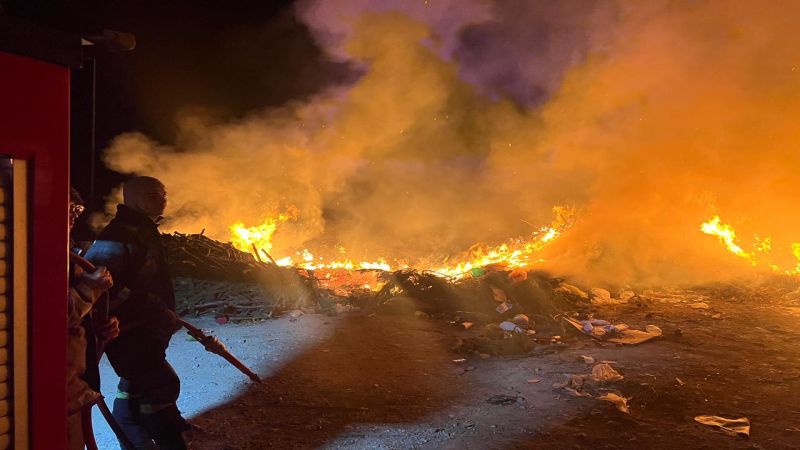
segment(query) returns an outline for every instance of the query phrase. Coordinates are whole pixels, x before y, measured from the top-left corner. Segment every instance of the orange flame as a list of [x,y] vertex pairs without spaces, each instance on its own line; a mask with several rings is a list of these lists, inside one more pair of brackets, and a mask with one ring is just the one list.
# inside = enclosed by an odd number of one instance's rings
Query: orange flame
[[[474,245],[461,259],[451,263],[447,260],[440,266],[432,271],[448,277],[461,278],[467,276],[472,269],[494,265],[515,268],[525,267],[544,260],[534,257],[547,243],[553,241],[574,223],[576,211],[571,207],[558,206],[553,209],[556,217],[553,223],[536,231],[527,239],[517,239],[495,246]],[[304,249],[293,256],[284,256],[274,261],[281,266],[292,266],[309,270],[373,270],[390,271],[407,268],[408,264],[398,262],[391,264],[383,257],[368,261],[354,261],[350,259],[327,261],[323,258],[315,256],[310,250]],[[272,248],[272,238],[280,223],[295,218],[291,215],[284,214],[274,218],[267,218],[258,225],[249,227],[240,222],[231,225],[231,242],[238,249],[255,254],[253,248],[269,253]],[[337,247],[339,253],[347,253],[343,247]]]
[[700,225],[700,230],[704,233],[718,237],[719,241],[724,244],[728,251],[748,261],[754,266],[761,264],[765,265],[775,272],[782,272],[789,275],[796,275],[800,274],[800,243],[792,243],[790,246],[792,254],[797,261],[794,267],[790,269],[781,270],[779,265],[769,260],[769,256],[773,249],[772,238],[755,235],[754,240],[753,251],[749,252],[745,251],[737,242],[737,238],[734,228],[730,225],[721,222],[721,218],[717,215]]
[[231,234],[231,244],[236,248],[242,251],[252,253],[260,259],[263,256],[254,253],[254,248],[269,255],[273,247],[272,238],[279,223],[295,219],[297,215],[297,209],[294,207],[289,207],[286,213],[279,214],[277,217],[264,219],[259,225],[249,227],[245,226],[243,222],[236,222],[229,227]]
[[707,234],[717,236],[730,252],[748,260],[755,264],[752,254],[745,252],[736,242],[736,234],[734,229],[729,225],[722,223],[720,218],[718,215],[707,221],[701,224],[701,231]]

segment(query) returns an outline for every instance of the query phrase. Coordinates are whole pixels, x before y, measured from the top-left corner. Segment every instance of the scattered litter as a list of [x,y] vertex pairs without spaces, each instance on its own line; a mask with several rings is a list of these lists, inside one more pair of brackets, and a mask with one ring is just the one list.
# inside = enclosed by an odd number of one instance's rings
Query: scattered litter
[[293,310],[288,313],[288,314],[290,318],[297,318],[305,314],[303,311],[299,310]]
[[594,304],[611,304],[612,300],[611,295],[609,291],[601,288],[592,288],[590,291],[590,302]]
[[717,416],[713,416],[701,415],[694,418],[695,421],[705,425],[717,427],[722,431],[732,436],[742,435],[741,436],[749,437],[750,429],[750,422],[748,418],[729,419]]
[[500,303],[508,302],[507,301],[508,299],[506,294],[503,290],[493,286],[489,286],[492,292],[494,300]]
[[357,309],[359,309],[350,304],[335,303],[334,307],[334,311],[338,314],[340,314],[353,311]]
[[474,324],[473,322],[462,322],[461,325],[465,330],[467,330],[471,328]]
[[[500,324],[489,324],[485,326],[480,334],[460,339],[453,350],[463,355],[467,355],[477,353],[485,353],[498,356],[502,355],[504,356],[521,355],[529,353],[533,348],[535,344],[520,328],[511,322],[508,322],[502,326],[512,331],[507,331],[500,327]],[[513,332],[518,329],[519,331]]]
[[219,325],[223,325],[229,323],[230,320],[228,315],[223,314],[215,316],[215,322]]
[[586,364],[591,364],[595,363],[595,359],[593,358],[594,357],[581,355],[581,357]]
[[644,331],[633,329],[624,324],[619,324],[613,325],[606,321],[597,319],[580,320],[564,317],[566,321],[582,332],[598,339],[602,339],[616,343],[633,345],[641,343],[662,335],[663,333],[661,329],[654,325],[647,325]]
[[456,359],[452,360],[453,363],[460,364],[464,363],[468,360],[464,358],[458,358],[460,359]]
[[500,329],[504,331],[509,332],[523,333],[524,331],[516,324],[512,322],[506,321],[504,321],[499,324]]
[[514,396],[499,394],[500,395],[495,395],[486,400],[486,402],[491,404],[498,405],[510,405],[515,403],[524,401],[524,398],[519,396]]
[[496,310],[498,314],[502,314],[513,308],[513,304],[506,302],[502,303],[496,307]]
[[517,325],[522,328],[531,328],[531,322],[528,316],[524,314],[517,314],[510,320],[513,322]]
[[627,403],[628,399],[619,395],[615,393],[607,393],[597,398],[600,400],[611,402],[620,411],[627,414],[631,414]]
[[696,302],[689,305],[689,306],[694,309],[701,309],[703,310],[710,309],[710,307],[707,303],[703,302]]
[[581,327],[580,328],[584,333],[592,335],[596,337],[600,337],[604,335],[609,332],[618,332],[622,330],[616,327],[608,322],[604,320],[594,319],[590,319],[580,322]]
[[626,303],[631,299],[637,295],[631,291],[626,291],[620,294],[620,298],[618,299],[613,298],[608,290],[600,288],[592,288],[590,291],[590,303],[598,305],[616,305]]
[[527,383],[531,384],[535,384],[541,382],[541,379],[536,378],[532,378],[527,380]]
[[559,293],[568,296],[576,297],[582,300],[588,300],[590,296],[586,292],[575,286],[566,283],[562,283],[559,287],[554,290],[555,293]]
[[618,410],[629,414],[627,403],[629,399],[624,397],[619,393],[611,392],[607,388],[603,387],[604,383],[622,380],[623,376],[609,365],[601,363],[594,366],[591,375],[567,375],[566,380],[560,383],[555,383],[551,386],[558,389],[563,389],[576,397],[594,398],[614,403]]
[[475,267],[470,270],[470,274],[473,278],[477,278],[482,276],[486,274],[486,270],[480,267]]
[[714,319],[720,319],[722,318],[722,314],[721,313],[717,313],[710,316]]
[[644,331],[633,329],[627,329],[619,333],[617,337],[608,339],[609,342],[632,345],[639,344],[660,336],[664,333],[662,331],[658,326],[652,325],[646,325]]
[[517,284],[527,280],[528,274],[526,270],[517,268],[512,270],[507,276],[508,280],[513,284]]
[[678,385],[681,386],[685,385],[685,382],[684,382],[679,378],[676,377],[675,379]]
[[596,381],[601,382],[618,381],[623,379],[624,377],[618,372],[608,364],[598,364],[593,367],[592,372],[592,379]]
[[555,383],[551,386],[558,389],[563,389],[575,396],[582,397],[594,397],[584,389],[588,388],[587,383],[588,375],[573,375],[569,374],[563,383]]

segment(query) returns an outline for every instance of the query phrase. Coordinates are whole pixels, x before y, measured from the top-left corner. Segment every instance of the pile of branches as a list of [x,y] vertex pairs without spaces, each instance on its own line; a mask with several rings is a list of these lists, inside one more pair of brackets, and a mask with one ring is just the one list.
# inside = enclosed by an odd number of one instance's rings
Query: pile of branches
[[[318,301],[318,292],[314,278],[305,271],[258,261],[252,254],[238,250],[229,243],[218,242],[201,234],[184,234],[176,232],[172,234],[161,234],[170,272],[176,280],[176,301],[181,304],[181,313],[198,315],[209,314],[230,316],[232,320],[256,320],[270,317],[283,311],[301,308],[314,307]],[[178,279],[192,280],[182,287]]]
[[201,234],[184,234],[176,232],[172,234],[162,234],[162,241],[164,245],[171,274],[175,276],[210,280],[243,281],[259,282],[261,273],[281,270],[277,266],[257,261],[252,254],[238,250],[229,243],[218,242]]
[[227,282],[178,277],[174,279],[176,299],[176,307],[179,315],[196,317],[203,316],[210,316],[220,323],[231,322],[237,323],[242,322],[266,320],[272,317],[275,309],[275,301],[262,286],[258,284],[245,282]]

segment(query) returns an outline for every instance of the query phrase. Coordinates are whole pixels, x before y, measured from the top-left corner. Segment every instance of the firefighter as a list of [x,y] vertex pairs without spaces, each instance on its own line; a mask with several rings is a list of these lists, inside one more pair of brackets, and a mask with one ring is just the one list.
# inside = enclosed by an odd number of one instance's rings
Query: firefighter
[[[91,273],[83,271],[80,267],[70,263],[68,295],[67,386],[67,407],[68,450],[83,450],[91,428],[91,424],[84,421],[91,421],[90,409],[93,404],[102,398],[99,392],[99,379],[87,381],[87,373],[92,374],[97,372],[96,336],[107,341],[113,339],[119,332],[118,323],[114,317],[96,327],[91,319],[91,312],[95,303],[113,284],[109,271],[104,267],[99,267]],[[83,202],[78,192],[72,188],[69,207],[69,225],[70,231],[76,220],[84,210]]]
[[166,187],[153,177],[137,176],[123,184],[123,204],[118,205],[116,216],[103,230],[87,252],[86,257],[95,264],[107,266],[116,281],[111,293],[111,312],[119,318],[122,332],[118,338],[106,347],[106,353],[113,368],[120,377],[117,396],[114,402],[113,415],[137,448],[153,448],[153,442],[162,450],[187,449],[182,433],[190,428],[179,412],[176,404],[180,389],[180,379],[166,360],[166,350],[172,335],[180,328],[175,313],[175,298],[158,227],[167,203]]

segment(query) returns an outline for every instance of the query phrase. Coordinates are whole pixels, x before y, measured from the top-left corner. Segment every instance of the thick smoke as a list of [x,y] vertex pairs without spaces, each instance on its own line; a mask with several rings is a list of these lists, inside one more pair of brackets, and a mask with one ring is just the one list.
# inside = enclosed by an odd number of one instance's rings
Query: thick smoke
[[800,109],[800,49],[792,21],[800,11],[797,2],[560,2],[504,1],[401,2],[353,1],[301,3],[297,11],[332,57],[361,68],[363,74],[355,83],[321,93],[311,100],[261,112],[234,123],[219,123],[197,114],[179,119],[179,140],[167,147],[136,133],[118,136],[105,156],[110,169],[159,177],[169,186],[169,228],[228,239],[227,227],[237,220],[249,225],[295,206],[299,212],[297,219],[281,225],[274,238],[276,257],[307,247],[329,256],[341,245],[350,257],[439,261],[477,242],[495,243],[532,231],[525,222],[547,225],[553,204],[574,204],[581,212],[576,226],[546,249],[547,269],[593,282],[696,282],[733,276],[752,269],[724,251],[715,239],[699,232],[699,224],[716,213],[736,226],[745,246],[754,232],[773,236],[773,253],[791,256],[788,246],[800,220],[791,203],[800,192],[795,176],[800,165],[796,116]]

